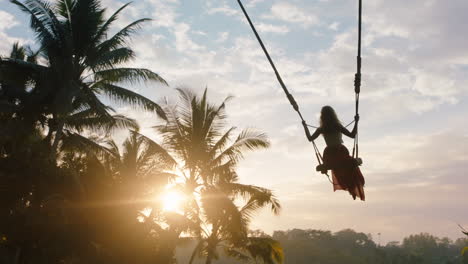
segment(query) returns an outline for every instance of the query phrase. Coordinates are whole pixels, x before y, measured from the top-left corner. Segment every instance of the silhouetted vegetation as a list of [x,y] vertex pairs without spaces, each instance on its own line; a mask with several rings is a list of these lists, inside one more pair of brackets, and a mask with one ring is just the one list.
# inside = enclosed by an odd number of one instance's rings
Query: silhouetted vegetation
[[421,263],[428,264],[465,263],[460,255],[461,247],[468,245],[468,239],[458,239],[454,242],[447,238],[439,238],[426,233],[411,235],[403,239],[402,243],[398,242],[390,242],[382,246],[377,245],[373,240],[371,236],[348,229],[333,233],[329,231],[315,230],[303,230],[295,229],[287,231],[276,231],[273,236],[273,239],[277,240],[282,244],[285,254],[285,263],[322,263],[326,264],[343,263],[355,263],[410,264]]
[[[270,238],[249,236],[249,223],[256,210],[269,205],[275,214],[281,206],[269,189],[239,183],[235,168],[245,152],[269,147],[266,135],[247,129],[235,136],[233,127],[226,127],[225,101],[218,105],[209,104],[205,92],[200,98],[188,90],[180,90],[181,104],[166,104],[163,108],[149,99],[122,86],[142,82],[153,82],[165,85],[166,81],[149,69],[129,68],[124,66],[135,57],[135,52],[126,43],[148,19],[140,19],[110,34],[110,29],[127,5],[123,6],[108,18],[104,18],[104,9],[98,0],[59,0],[52,3],[37,0],[9,1],[29,16],[32,30],[36,33],[36,51],[15,43],[10,54],[0,59],[0,261],[4,263],[175,263],[175,248],[190,236],[198,242],[191,259],[204,258],[208,264],[218,258],[218,250],[222,247],[225,253],[238,259],[281,263],[283,258],[280,245]],[[116,104],[130,105],[142,111],[153,112],[162,124],[154,131],[164,139],[159,143],[140,133],[137,121],[117,113],[111,106],[104,104],[103,97]],[[186,198],[177,212],[164,210],[160,197],[169,187],[182,193]],[[112,139],[115,130],[128,130],[128,136],[121,146]]]
[[[336,232],[309,229],[309,230],[294,229],[286,231],[275,231],[271,238],[280,242],[283,247],[285,258],[285,263],[306,264],[340,264],[344,263],[369,264],[413,264],[417,263],[426,264],[464,264],[468,262],[466,257],[462,257],[460,253],[462,248],[468,244],[468,238],[461,238],[454,241],[447,238],[439,238],[429,234],[423,233],[409,236],[404,238],[402,242],[390,242],[385,245],[380,245],[376,244],[370,235],[362,233],[349,229]],[[190,253],[190,248],[194,247],[194,242],[190,245],[183,245],[178,252],[179,259],[183,261],[187,259]],[[231,264],[238,263],[225,257],[215,263],[222,264]],[[269,237],[260,231],[254,231],[259,236]]]

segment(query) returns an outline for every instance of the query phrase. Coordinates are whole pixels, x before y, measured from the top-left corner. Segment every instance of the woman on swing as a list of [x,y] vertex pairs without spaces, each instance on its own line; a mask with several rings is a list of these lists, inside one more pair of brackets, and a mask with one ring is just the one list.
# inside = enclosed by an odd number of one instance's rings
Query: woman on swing
[[342,134],[343,134],[351,138],[355,137],[357,133],[357,124],[359,121],[359,115],[355,115],[355,122],[353,130],[351,132],[342,125],[335,112],[331,106],[324,106],[321,111],[320,121],[320,125],[312,135],[311,135],[306,123],[303,121],[305,132],[309,141],[313,141],[319,137],[319,135],[323,135],[327,146],[326,147],[323,154],[323,163],[332,168],[332,179],[334,187],[334,191],[339,190],[344,190],[350,193],[354,200],[358,197],[363,201],[365,200],[364,188],[365,180],[359,168],[355,163],[354,159],[350,156],[347,148],[343,145]]

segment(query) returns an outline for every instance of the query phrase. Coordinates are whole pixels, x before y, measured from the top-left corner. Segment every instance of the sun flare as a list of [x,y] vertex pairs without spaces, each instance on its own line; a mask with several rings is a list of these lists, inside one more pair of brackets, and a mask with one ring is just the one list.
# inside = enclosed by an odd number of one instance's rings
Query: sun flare
[[181,209],[182,205],[185,198],[181,193],[173,191],[169,191],[165,193],[164,193],[162,197],[163,209],[165,211],[169,211],[174,212],[183,210]]

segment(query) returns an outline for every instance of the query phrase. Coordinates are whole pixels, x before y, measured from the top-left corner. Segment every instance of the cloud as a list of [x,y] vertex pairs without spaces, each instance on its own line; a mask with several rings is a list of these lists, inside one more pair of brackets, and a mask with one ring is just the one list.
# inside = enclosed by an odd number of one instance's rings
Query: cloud
[[0,30],[3,30],[11,28],[17,25],[18,25],[19,22],[17,21],[13,15],[7,12],[0,10]]
[[145,0],[150,4],[151,8],[154,12],[152,13],[153,21],[153,26],[158,27],[166,27],[170,28],[175,26],[177,18],[179,17],[179,13],[176,11],[180,4],[178,0]]
[[[409,2],[401,0],[394,1],[375,1],[368,3],[366,10],[365,22],[370,34],[374,34],[378,37],[397,37],[406,39],[409,47],[412,47],[409,53],[407,49],[400,50],[420,62],[429,63],[435,60],[439,63],[468,63],[468,52],[466,48],[468,44],[468,39],[462,33],[465,29],[464,22],[466,18],[466,11],[468,8],[468,2],[461,0],[456,0],[452,1],[448,4],[443,1],[438,1],[422,0]],[[386,9],[386,13],[381,11]]]
[[[396,240],[413,233],[428,232],[441,236],[460,237],[455,222],[466,222],[468,212],[459,209],[459,197],[464,197],[468,185],[467,181],[460,181],[463,173],[468,170],[468,140],[466,128],[462,130],[447,129],[436,133],[415,133],[386,136],[375,140],[369,140],[362,146],[364,161],[363,172],[366,179],[366,195],[368,199],[365,203],[354,201],[346,192],[340,191],[334,192],[324,176],[315,173],[312,167],[312,147],[308,145],[309,153],[309,162],[298,157],[307,157],[306,153],[299,152],[295,142],[287,141],[295,138],[284,139],[284,145],[290,147],[292,156],[286,154],[286,148],[281,151],[284,155],[256,169],[256,174],[267,174],[276,180],[268,187],[278,190],[277,194],[282,203],[284,210],[279,218],[271,218],[265,210],[254,222],[255,226],[270,231],[295,227],[338,230],[350,227],[360,231],[375,233],[381,232],[383,241]],[[300,177],[293,163],[307,171],[307,177]],[[285,168],[267,168],[275,162],[290,165]],[[287,188],[281,187],[287,184]]]
[[338,22],[334,22],[332,23],[327,27],[330,29],[336,31],[338,30],[340,23]]
[[190,32],[190,25],[185,23],[178,23],[174,28],[174,34],[176,39],[175,43],[177,51],[184,53],[189,52],[196,51],[200,51],[204,49],[204,47],[203,46],[196,43],[190,38],[188,33]]
[[225,0],[206,0],[205,2],[204,0],[205,8],[205,12],[209,15],[221,14],[221,15],[233,17],[240,17],[240,11],[232,7],[230,2],[229,2]]
[[285,34],[289,32],[290,31],[288,27],[284,26],[278,26],[270,24],[260,23],[256,26],[260,32],[264,32],[280,34]]
[[245,5],[248,7],[254,7],[258,5],[260,3],[265,2],[265,0],[251,0]]
[[312,14],[304,12],[304,10],[299,8],[296,6],[287,2],[279,2],[274,4],[271,8],[271,14],[265,15],[262,17],[268,19],[272,19],[284,21],[289,23],[298,24],[305,28],[318,24],[319,20],[318,17]]
[[216,42],[221,43],[225,42],[228,38],[229,36],[229,32],[220,32],[219,34],[218,32],[218,37],[216,41]]
[[[400,37],[390,42],[386,32],[380,32],[372,36],[373,40],[363,46],[363,95],[362,100],[374,105],[372,114],[376,120],[386,120],[386,117],[393,116],[399,118],[404,117],[408,112],[420,114],[430,111],[443,104],[453,104],[458,102],[460,98],[467,95],[468,82],[466,76],[466,68],[443,59],[436,63],[424,64],[426,58],[420,58],[414,55],[414,51],[407,50],[408,45],[422,45],[426,40],[421,38],[419,43],[413,39],[404,39]],[[353,29],[336,35],[331,45],[326,49],[310,55],[317,60],[315,70],[310,74],[320,76],[314,86],[319,87],[328,93],[334,95],[338,101],[344,101],[351,97],[353,92],[352,87],[353,75],[356,70],[356,64],[355,60],[357,45],[357,32]],[[402,30],[409,31],[410,25],[401,25]],[[385,98],[392,98],[395,100],[385,100]],[[425,27],[432,27],[429,23]],[[363,36],[368,36],[365,31]]]
[[211,15],[216,14],[222,14],[228,16],[235,16],[239,14],[239,11],[229,7],[226,4],[225,6],[208,8],[207,13]]
[[27,41],[21,38],[15,37],[14,37],[7,33],[7,31],[18,25],[19,25],[19,21],[11,14],[7,12],[0,10],[0,40],[1,38],[0,45],[0,55],[7,55],[10,51],[12,46],[14,42],[19,42],[24,44]]
[[419,69],[414,69],[412,73],[416,77],[412,89],[424,95],[435,97],[442,97],[449,101],[456,101],[455,97],[459,92],[457,89],[457,80],[449,75],[436,72],[429,72]]

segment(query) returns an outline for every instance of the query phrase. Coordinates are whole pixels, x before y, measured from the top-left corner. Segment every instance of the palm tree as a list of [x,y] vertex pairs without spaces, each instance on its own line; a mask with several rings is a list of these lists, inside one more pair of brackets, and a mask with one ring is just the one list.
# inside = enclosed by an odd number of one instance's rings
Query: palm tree
[[[135,58],[135,52],[127,45],[128,41],[147,19],[140,19],[129,24],[110,37],[108,37],[110,29],[120,14],[129,4],[124,5],[107,19],[104,18],[105,9],[101,7],[99,0],[59,0],[53,5],[47,2],[39,0],[9,0],[30,16],[32,28],[36,34],[36,38],[40,47],[40,56],[46,62],[42,66],[32,62],[19,61],[13,58],[2,61],[3,66],[9,69],[28,69],[39,77],[34,88],[34,93],[38,95],[35,103],[43,106],[43,110],[53,117],[46,121],[49,129],[47,138],[56,152],[63,135],[63,130],[70,118],[76,115],[108,123],[114,120],[110,113],[112,109],[102,103],[101,96],[105,96],[115,102],[128,104],[155,112],[164,118],[164,114],[159,105],[145,97],[121,86],[122,83],[137,83],[143,81],[152,81],[166,84],[165,80],[151,70],[138,68],[127,68],[122,65]],[[82,124],[96,126],[96,121]]]
[[[112,257],[120,259],[120,263],[152,263],[156,260],[160,263],[171,264],[174,260],[174,251],[180,234],[193,226],[189,220],[178,214],[162,211],[162,205],[157,198],[169,181],[174,176],[170,171],[174,168],[175,162],[152,140],[136,131],[130,131],[129,135],[120,148],[113,140],[107,140],[103,143],[96,140],[94,148],[83,156],[88,160],[83,163],[90,165],[97,160],[99,169],[82,175],[86,179],[82,182],[87,187],[86,191],[88,196],[86,203],[94,206],[82,208],[81,214],[88,222],[93,223],[90,233],[93,234],[90,240],[106,249]],[[76,162],[76,147],[66,145],[67,155],[65,159],[67,167],[72,167],[81,162]]]
[[[0,61],[0,107],[0,123],[0,161],[4,165],[0,172],[23,183],[24,194],[17,193],[16,195],[28,195],[33,192],[34,197],[41,193],[44,199],[44,194],[49,192],[51,188],[41,183],[53,177],[51,170],[57,170],[55,158],[48,161],[43,158],[48,157],[55,157],[54,151],[50,145],[43,143],[48,140],[45,136],[47,130],[51,131],[51,126],[46,127],[55,121],[50,118],[47,108],[47,104],[42,104],[40,98],[43,87],[41,83],[45,76],[47,67],[36,64],[38,52],[34,52],[28,47],[21,46],[15,43],[9,56],[6,60]],[[138,126],[135,120],[120,115],[98,116],[89,109],[84,109],[63,118],[63,125],[62,148],[73,148],[72,151],[95,151],[103,149],[89,139],[80,134],[86,131],[109,134],[113,129],[128,127],[137,128]],[[48,175],[36,176],[47,170],[37,170],[35,166],[49,168]],[[12,168],[21,168],[35,173],[17,173],[21,170]],[[36,197],[36,202],[40,203],[42,197]],[[75,179],[75,183],[79,183],[79,179]],[[12,192],[18,191],[11,188]]]
[[[462,250],[462,256],[466,258],[466,252],[468,252],[468,247],[464,247]],[[468,231],[465,229],[460,225],[459,225],[462,230],[462,233],[467,236],[468,236]]]
[[[119,9],[108,20],[104,19],[104,11],[97,0],[70,0],[56,1],[54,5],[40,0],[11,1],[31,17],[31,28],[35,31],[39,49],[37,53],[15,44],[9,57],[0,59],[0,186],[8,186],[8,192],[1,192],[1,236],[6,235],[10,244],[23,251],[19,255],[23,258],[32,258],[39,263],[41,257],[53,262],[63,261],[65,254],[71,254],[69,245],[75,243],[74,250],[79,250],[76,244],[83,242],[78,239],[68,244],[61,240],[73,237],[74,230],[56,232],[49,227],[66,227],[66,221],[56,225],[51,223],[43,211],[50,208],[50,202],[63,204],[67,201],[84,202],[83,197],[76,197],[75,184],[84,190],[86,182],[79,182],[82,169],[90,165],[79,167],[79,152],[111,153],[82,133],[86,131],[108,134],[115,128],[139,128],[134,120],[118,115],[101,101],[103,95],[117,103],[122,103],[158,113],[164,117],[160,107],[149,99],[123,87],[122,84],[149,81],[167,84],[159,75],[147,69],[128,68],[123,65],[135,57],[134,52],[126,43],[147,19],[137,20],[108,37],[110,28],[127,5]],[[72,156],[76,171],[63,167],[71,147],[74,152]],[[60,239],[43,239],[51,234],[62,234]],[[87,165],[93,155],[84,155]],[[142,236],[149,234],[142,231]],[[61,246],[68,248],[63,251]]]
[[[39,78],[38,74],[40,67],[29,68],[24,65],[33,64],[36,62],[37,52],[32,52],[30,48],[22,46],[15,42],[12,47],[9,57],[5,59],[0,58],[0,122],[1,126],[0,131],[1,135],[0,144],[8,141],[12,141],[13,135],[17,136],[20,135],[31,134],[35,130],[37,124],[44,120],[44,116],[38,110],[38,106],[33,112],[32,93],[28,89],[34,84],[34,80]],[[10,61],[16,61],[16,67],[11,67]]]
[[[245,151],[268,148],[269,144],[265,134],[256,132],[250,129],[243,130],[234,139],[235,127],[226,128],[226,121],[225,104],[231,97],[226,98],[220,105],[213,105],[207,102],[207,89],[200,98],[188,89],[178,89],[182,103],[176,106],[166,104],[163,108],[168,120],[166,124],[155,127],[163,139],[161,146],[173,160],[178,162],[177,166],[182,175],[183,183],[178,185],[189,197],[185,209],[185,216],[198,225],[199,229],[194,232],[199,241],[191,259],[191,263],[196,255],[206,256],[206,263],[210,264],[218,256],[217,247],[223,247],[234,255],[235,249],[245,248],[248,239],[247,235],[249,223],[255,211],[268,205],[275,214],[280,211],[280,204],[270,190],[256,186],[240,184],[236,169],[237,163],[244,158]],[[237,199],[245,200],[245,204],[241,207],[236,204]]]
[[280,243],[270,237],[249,237],[247,241],[247,245],[245,246],[246,250],[252,259],[257,263],[260,261],[266,264],[274,264],[283,263],[284,259],[284,255],[283,250]]
[[109,139],[106,143],[109,154],[103,158],[104,165],[111,174],[113,179],[125,188],[125,196],[123,193],[120,195],[127,197],[130,195],[142,196],[143,195],[154,195],[155,188],[162,188],[167,185],[169,181],[174,175],[168,172],[175,167],[175,161],[168,157],[158,144],[149,138],[141,134],[137,131],[131,130],[128,137],[123,143],[121,151],[115,141]]
[[255,188],[258,190],[252,190],[251,198],[246,203],[241,206],[235,204],[233,196],[230,196],[214,187],[209,191],[204,191],[201,195],[204,225],[209,227],[203,229],[198,244],[194,250],[190,262],[192,263],[196,255],[202,256],[206,257],[206,262],[208,264],[219,257],[218,248],[223,249],[225,255],[245,261],[249,260],[258,261],[262,261],[269,264],[282,263],[283,259],[283,254],[281,246],[278,242],[268,237],[248,236],[248,227],[252,218],[257,210],[268,204],[278,203],[274,198],[272,200],[270,191],[259,187],[248,186],[247,188]]

